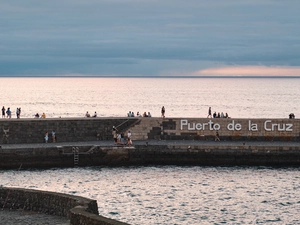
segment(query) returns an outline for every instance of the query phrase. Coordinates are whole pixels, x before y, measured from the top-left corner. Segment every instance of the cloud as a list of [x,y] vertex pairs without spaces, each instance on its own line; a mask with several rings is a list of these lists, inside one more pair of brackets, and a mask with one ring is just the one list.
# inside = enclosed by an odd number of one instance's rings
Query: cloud
[[212,76],[210,75],[217,76],[300,76],[300,67],[277,67],[255,66],[228,66],[230,67],[210,68],[201,70],[193,73],[194,75],[203,76]]
[[261,0],[235,1],[237,0],[217,1],[188,0],[184,2],[180,0],[98,0],[59,0],[48,1],[28,0],[12,0],[1,3],[0,14],[0,30],[0,75],[61,74],[89,74],[145,75],[149,76],[163,74],[167,71],[179,74],[183,71],[199,71],[219,65],[230,66],[234,65],[243,66],[263,65],[267,67],[300,66],[299,22],[300,16],[300,1],[292,0],[283,1]]

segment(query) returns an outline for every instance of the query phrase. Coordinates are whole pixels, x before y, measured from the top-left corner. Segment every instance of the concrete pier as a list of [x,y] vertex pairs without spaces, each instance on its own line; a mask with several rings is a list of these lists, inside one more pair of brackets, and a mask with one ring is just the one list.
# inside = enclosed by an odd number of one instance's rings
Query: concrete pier
[[111,141],[70,142],[41,144],[14,144],[3,145],[0,151],[1,156],[0,169],[35,168],[66,167],[83,166],[132,166],[155,165],[186,165],[209,166],[233,166],[237,165],[260,166],[300,166],[300,145],[296,142],[266,142],[250,141],[246,142],[238,141],[223,141],[217,142],[213,141],[185,140],[149,140],[145,141],[134,141],[132,146],[128,146],[116,145]]
[[128,129],[133,133],[132,140],[204,140],[206,141],[213,140],[217,130],[222,140],[233,141],[300,141],[300,119],[244,119],[222,118],[186,118],[128,117],[122,118],[73,118],[21,119],[0,119],[0,145],[5,144],[16,144],[43,143],[45,133],[48,132],[49,136],[49,142],[51,142],[51,132],[55,131],[58,142],[75,142],[105,140],[111,140],[112,136],[111,132],[113,126],[117,127],[118,132],[124,132],[125,136]]
[[[145,118],[136,117],[126,118],[97,118],[43,119],[28,119],[12,120],[6,119],[0,120],[0,136],[2,133],[2,142],[0,146],[0,169],[33,168],[65,167],[80,166],[124,166],[157,164],[162,165],[195,165],[204,166],[225,165],[296,166],[300,166],[300,120],[294,119],[247,119],[213,118]],[[111,130],[113,126],[117,127],[119,133],[127,133],[130,129],[134,146],[115,145],[113,141]],[[51,134],[52,129],[56,132],[57,142],[52,143]],[[44,132],[49,132],[49,143],[44,143]],[[218,130],[221,141],[215,141],[215,135]]]

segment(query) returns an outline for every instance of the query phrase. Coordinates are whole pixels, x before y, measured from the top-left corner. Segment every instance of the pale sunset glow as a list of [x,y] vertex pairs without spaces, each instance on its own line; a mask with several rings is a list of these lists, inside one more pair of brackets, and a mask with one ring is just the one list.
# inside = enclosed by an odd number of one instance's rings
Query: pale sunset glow
[[227,67],[211,68],[200,70],[196,72],[195,73],[196,76],[211,76],[209,75],[216,76],[296,76],[300,76],[300,67],[278,67],[256,66],[230,66],[232,67]]

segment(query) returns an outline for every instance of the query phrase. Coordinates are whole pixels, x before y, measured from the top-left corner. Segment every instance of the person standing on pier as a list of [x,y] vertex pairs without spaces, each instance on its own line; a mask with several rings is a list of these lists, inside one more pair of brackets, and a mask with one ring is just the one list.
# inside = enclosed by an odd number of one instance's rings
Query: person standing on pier
[[52,141],[55,142],[56,142],[56,134],[54,130],[52,130]]
[[210,108],[209,106],[208,114],[207,118],[210,118],[208,117],[212,118],[211,106]]
[[5,118],[5,107],[3,105],[2,110],[2,118]]
[[114,126],[113,126],[112,130],[113,140],[114,138],[114,143],[117,144],[117,131],[118,131],[116,127]]
[[163,106],[161,110],[161,115],[164,119],[165,117],[165,107]]
[[219,136],[218,130],[217,132],[216,130],[215,141],[220,141]]
[[132,133],[131,135],[130,129],[127,134],[127,145],[132,145],[132,140],[131,139]]
[[45,141],[45,143],[48,143],[48,132],[46,132],[44,137]]
[[19,120],[20,116],[21,108],[17,108],[16,111],[16,115]]
[[11,112],[10,107],[8,107],[6,112],[7,116],[7,118],[11,118]]

